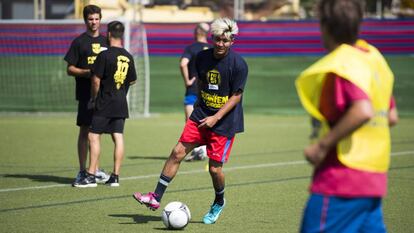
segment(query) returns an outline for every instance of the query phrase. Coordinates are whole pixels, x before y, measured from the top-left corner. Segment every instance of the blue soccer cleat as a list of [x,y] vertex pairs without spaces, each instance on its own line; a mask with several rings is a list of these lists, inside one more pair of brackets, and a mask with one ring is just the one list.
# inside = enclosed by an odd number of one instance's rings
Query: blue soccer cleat
[[222,206],[216,203],[215,203],[211,206],[210,210],[203,218],[203,222],[206,224],[214,224],[218,219],[226,203],[225,199],[224,198],[224,202]]

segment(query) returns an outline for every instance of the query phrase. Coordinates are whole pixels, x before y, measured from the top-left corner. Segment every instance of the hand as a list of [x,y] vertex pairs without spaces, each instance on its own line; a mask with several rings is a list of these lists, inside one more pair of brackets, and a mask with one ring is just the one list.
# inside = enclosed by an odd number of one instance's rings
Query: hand
[[91,98],[88,103],[87,107],[90,111],[90,109],[95,109],[95,103],[94,99]]
[[307,161],[313,165],[314,167],[318,167],[322,162],[325,158],[328,152],[328,148],[321,143],[319,141],[318,143],[312,144],[307,147],[304,151],[304,155]]
[[195,77],[191,78],[187,83],[186,81],[186,87],[188,87],[192,85],[193,85],[194,81],[195,83],[196,78]]
[[197,127],[200,128],[210,128],[214,127],[214,125],[218,122],[218,118],[214,115],[212,116],[210,116],[205,118],[201,120],[200,121],[201,124]]

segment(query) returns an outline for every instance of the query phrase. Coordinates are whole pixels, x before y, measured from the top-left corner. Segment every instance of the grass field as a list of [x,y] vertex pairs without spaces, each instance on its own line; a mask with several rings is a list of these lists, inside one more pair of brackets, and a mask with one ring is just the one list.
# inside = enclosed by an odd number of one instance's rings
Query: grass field
[[[136,191],[152,191],[156,183],[165,159],[181,132],[184,117],[180,114],[165,114],[145,119],[128,120],[126,124],[126,152],[121,177],[121,186],[117,188],[100,186],[96,188],[80,189],[73,188],[69,185],[76,173],[77,158],[75,152],[77,129],[74,125],[74,116],[51,117],[17,116],[0,118],[0,146],[1,150],[0,159],[0,232],[165,232],[160,217],[160,211],[153,212],[137,204],[130,195]],[[247,114],[246,119],[246,132],[237,136],[229,162],[224,166],[227,179],[226,193],[227,205],[219,221],[214,225],[203,225],[200,220],[207,210],[214,196],[209,176],[205,169],[206,162],[183,163],[178,175],[169,187],[163,199],[163,206],[168,202],[178,200],[187,204],[191,210],[193,217],[184,232],[297,232],[303,207],[307,197],[307,188],[310,180],[311,168],[303,159],[302,152],[309,130],[307,117],[300,115],[288,115],[284,116],[255,114]],[[414,117],[403,117],[398,125],[392,131],[393,140],[391,168],[389,174],[389,194],[384,200],[384,216],[389,232],[398,233],[414,233]],[[103,151],[101,157],[101,166],[110,172],[112,165],[112,143],[106,135],[103,139]]]
[[[77,133],[74,115],[53,116],[43,115],[0,115],[0,232],[161,232],[165,230],[160,218],[160,211],[152,212],[137,204],[131,196],[134,191],[152,191],[158,179],[163,163],[180,134],[183,126],[182,100],[184,89],[179,73],[177,57],[151,57],[151,96],[150,111],[155,114],[150,118],[128,120],[126,126],[126,152],[121,177],[121,188],[100,187],[88,189],[76,189],[69,186],[78,170],[75,148]],[[201,223],[201,219],[208,209],[214,196],[209,175],[205,170],[206,162],[183,163],[178,175],[168,189],[162,204],[177,200],[186,203],[192,211],[193,219],[184,232],[297,232],[304,204],[307,198],[311,169],[303,159],[302,150],[306,143],[309,132],[308,120],[300,106],[294,87],[294,80],[301,71],[317,59],[316,57],[270,57],[266,58],[248,57],[249,77],[244,98],[246,117],[246,132],[236,137],[230,161],[225,167],[227,181],[226,192],[227,205],[218,223],[209,227]],[[389,233],[414,233],[414,133],[414,81],[412,73],[413,56],[389,56],[387,59],[396,76],[394,92],[402,118],[399,125],[392,130],[393,141],[391,169],[389,173],[389,194],[384,200],[384,214]],[[74,81],[64,73],[65,65],[60,57],[1,57],[0,62],[0,112],[13,111],[75,111],[74,90]],[[107,135],[102,144],[101,166],[110,172],[112,165],[112,143]]]

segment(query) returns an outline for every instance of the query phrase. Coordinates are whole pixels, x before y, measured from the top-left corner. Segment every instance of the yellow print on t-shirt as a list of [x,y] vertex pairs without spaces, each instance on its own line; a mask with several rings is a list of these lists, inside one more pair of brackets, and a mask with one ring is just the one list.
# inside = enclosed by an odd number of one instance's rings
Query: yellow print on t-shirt
[[98,54],[101,52],[101,45],[98,43],[92,43],[91,46],[92,44],[92,49],[93,53]]
[[130,61],[128,57],[121,55],[117,57],[117,70],[114,75],[115,85],[116,83],[116,88],[119,90],[121,86],[126,78],[129,66],[129,63]]
[[96,60],[97,56],[91,56],[87,57],[88,66],[89,65],[94,64],[95,60]]
[[207,107],[210,107],[218,109],[222,107],[228,100],[228,96],[220,96],[216,94],[212,94],[201,91],[201,96],[203,100]]
[[214,69],[215,70],[211,70],[207,72],[207,82],[210,84],[215,85],[219,85],[221,83],[221,79],[220,72]]

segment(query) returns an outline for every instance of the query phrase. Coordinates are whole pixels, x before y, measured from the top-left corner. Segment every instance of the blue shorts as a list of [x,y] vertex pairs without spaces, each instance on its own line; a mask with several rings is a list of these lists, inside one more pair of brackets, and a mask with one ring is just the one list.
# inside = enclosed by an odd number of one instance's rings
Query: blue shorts
[[187,94],[189,95],[185,95],[184,101],[184,105],[194,105],[194,104],[197,100],[197,95],[191,94]]
[[345,232],[376,233],[385,233],[386,231],[385,225],[383,220],[381,198],[343,198],[331,196],[327,196],[316,194],[312,194],[309,199],[305,209],[300,232],[303,233],[330,232],[329,233]]

